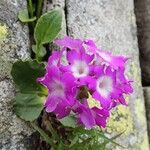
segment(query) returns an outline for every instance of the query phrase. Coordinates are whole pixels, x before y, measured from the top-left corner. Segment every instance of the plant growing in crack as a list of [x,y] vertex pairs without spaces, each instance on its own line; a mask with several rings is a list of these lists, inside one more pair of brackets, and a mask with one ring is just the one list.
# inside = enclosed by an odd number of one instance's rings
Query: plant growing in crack
[[[123,56],[114,56],[99,49],[93,41],[89,39],[84,40],[71,38],[67,36],[59,40],[55,40],[61,30],[62,20],[62,11],[59,9],[55,9],[42,15],[42,5],[43,1],[39,0],[37,4],[31,0],[28,0],[28,9],[22,10],[17,17],[24,23],[28,23],[30,28],[30,32],[34,38],[34,43],[31,47],[34,54],[31,60],[25,61],[18,61],[13,64],[11,74],[16,85],[19,90],[16,96],[14,106],[16,115],[26,121],[29,121],[34,128],[36,130],[40,133],[42,140],[47,143],[49,148],[57,150],[67,149],[81,150],[90,149],[94,150],[101,149],[105,149],[106,144],[110,142],[120,146],[119,144],[112,141],[123,133],[121,133],[109,139],[101,129],[106,127],[106,126],[111,110],[119,105],[127,105],[124,96],[125,94],[129,94],[133,92],[131,81],[126,78],[124,74],[125,68],[125,64],[128,59]],[[47,61],[49,62],[44,62],[44,57],[47,52],[44,45],[49,43],[53,42],[60,47],[60,51],[53,50]]]

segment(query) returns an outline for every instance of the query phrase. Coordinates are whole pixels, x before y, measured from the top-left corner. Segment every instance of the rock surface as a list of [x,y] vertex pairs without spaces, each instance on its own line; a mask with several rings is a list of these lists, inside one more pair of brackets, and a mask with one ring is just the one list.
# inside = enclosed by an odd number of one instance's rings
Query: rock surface
[[[21,24],[17,17],[18,12],[26,7],[26,1],[20,0],[19,1],[13,0],[1,0],[0,3],[0,50],[1,48],[0,55],[0,110],[0,145],[0,149],[7,150],[13,150],[32,149],[37,149],[37,144],[35,143],[39,140],[37,136],[29,126],[29,125],[21,120],[14,114],[13,109],[13,103],[14,103],[13,99],[15,95],[15,88],[10,75],[11,68],[13,63],[19,59],[26,60],[24,59],[29,59],[30,55],[29,51],[30,45],[28,30],[27,25]],[[65,1],[54,0],[50,1],[45,1],[44,6],[44,13],[54,8],[60,8],[64,9],[65,5]],[[65,15],[64,16],[64,20],[63,29],[61,35],[66,34]],[[32,143],[31,141],[32,138]]]
[[[76,37],[86,38],[90,38],[94,39],[98,46],[103,49],[111,51],[115,54],[123,54],[132,58],[128,64],[127,75],[128,73],[129,78],[134,80],[134,93],[130,98],[126,97],[129,101],[129,107],[122,107],[117,108],[117,111],[113,112],[107,128],[105,132],[109,136],[123,132],[125,133],[116,141],[124,146],[126,150],[149,150],[146,125],[144,103],[141,83],[139,61],[139,54],[137,45],[136,30],[133,0],[111,0],[113,1],[107,0],[66,0],[67,27],[69,35]],[[18,1],[14,0],[1,0],[0,3],[0,71],[0,141],[0,149],[5,150],[10,150],[35,149],[35,147],[31,147],[34,141],[31,143],[31,139],[36,139],[32,136],[30,136],[33,132],[29,126],[14,115],[12,106],[15,93],[15,89],[10,76],[11,64],[18,59],[28,59],[30,55],[28,51],[29,47],[29,39],[27,26],[21,25],[17,18],[18,11],[26,7],[25,1],[21,0]],[[56,0],[48,1],[45,4],[45,11],[49,10],[55,7],[65,8],[65,0]],[[64,31],[62,35],[66,33],[66,29],[64,24]],[[112,149],[120,150],[120,147],[116,147]]]
[[46,12],[55,8],[58,8],[65,9],[65,0],[54,0],[48,1],[50,0],[45,0],[44,3],[44,7],[43,12]]
[[24,25],[23,25],[19,22],[17,17],[18,11],[26,7],[26,1],[24,0],[18,0],[20,1],[12,0],[1,0],[0,3],[0,149],[5,150],[16,150],[26,149],[26,145],[25,144],[28,140],[28,136],[30,136],[32,132],[32,130],[26,123],[21,120],[14,114],[13,109],[13,100],[15,93],[15,88],[13,83],[11,79],[10,72],[13,61],[14,62],[19,59],[24,59],[22,60],[28,59],[30,54],[28,53],[29,45],[28,27]]
[[148,128],[149,142],[150,144],[150,87],[144,87],[144,94],[145,100],[146,110],[147,120]]
[[[108,126],[105,132],[110,136],[118,133],[125,132],[117,140],[117,142],[124,146],[126,150],[149,150],[147,132],[147,128],[146,121],[144,104],[143,93],[141,85],[141,73],[139,63],[139,53],[137,41],[136,30],[135,18],[134,11],[134,5],[133,0],[110,0],[88,0],[66,0],[67,16],[67,22],[68,32],[70,36],[81,38],[92,38],[97,44],[102,49],[110,51],[115,54],[122,54],[132,59],[130,59],[127,65],[127,74],[130,79],[134,80],[134,92],[131,96],[126,98],[129,100],[129,107],[124,107],[122,106],[118,107],[116,111],[111,113],[112,115],[109,121]],[[119,150],[123,148],[118,147],[114,147],[113,150]]]
[[137,19],[138,38],[140,53],[140,59],[142,72],[142,76],[143,84],[146,85],[150,85],[150,66],[149,68],[150,62],[150,30],[150,1],[148,0],[136,0],[135,3],[135,11]]

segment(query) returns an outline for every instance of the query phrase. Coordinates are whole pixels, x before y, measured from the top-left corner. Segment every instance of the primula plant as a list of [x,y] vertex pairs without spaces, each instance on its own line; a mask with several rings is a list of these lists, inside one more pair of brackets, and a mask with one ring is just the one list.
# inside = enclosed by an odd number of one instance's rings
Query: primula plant
[[[61,51],[53,51],[51,56],[49,57],[48,62],[46,66],[46,71],[45,75],[37,80],[48,89],[48,95],[46,100],[44,104],[46,112],[53,112],[59,120],[60,119],[72,114],[76,120],[77,124],[81,125],[89,129],[95,127],[96,125],[100,127],[106,127],[106,123],[109,116],[110,110],[120,104],[127,105],[127,104],[124,98],[124,94],[128,94],[132,93],[132,88],[130,84],[132,82],[125,77],[124,73],[126,58],[122,56],[114,56],[101,50],[96,47],[95,43],[91,40],[85,40],[75,39],[68,37],[62,38],[64,39],[54,41],[56,44],[61,47]],[[90,101],[87,100],[91,95],[97,105],[95,106],[90,106]]]
[[[125,65],[128,59],[123,56],[115,56],[100,49],[96,45],[91,39],[76,39],[66,36],[62,39],[56,40],[55,39],[60,31],[61,30],[62,14],[61,10],[53,10],[39,17],[39,12],[37,17],[32,15],[26,22],[22,12],[19,13],[19,18],[24,22],[32,23],[32,27],[34,27],[34,40],[32,47],[32,52],[34,52],[32,59],[25,61],[20,60],[14,63],[11,73],[14,81],[17,86],[18,90],[15,100],[15,104],[14,106],[16,115],[26,121],[29,121],[36,131],[37,130],[41,136],[41,141],[45,141],[45,149],[65,149],[84,150],[89,149],[96,150],[100,149],[101,150],[105,149],[105,145],[110,142],[121,146],[112,140],[122,134],[122,133],[110,139],[103,133],[102,129],[106,127],[112,109],[113,109],[119,105],[128,105],[124,97],[127,94],[131,94],[133,90],[131,85],[132,81],[125,76]],[[50,50],[46,48],[45,44],[52,42],[58,46],[60,50]],[[48,56],[48,61],[45,62],[46,58],[45,55]]]

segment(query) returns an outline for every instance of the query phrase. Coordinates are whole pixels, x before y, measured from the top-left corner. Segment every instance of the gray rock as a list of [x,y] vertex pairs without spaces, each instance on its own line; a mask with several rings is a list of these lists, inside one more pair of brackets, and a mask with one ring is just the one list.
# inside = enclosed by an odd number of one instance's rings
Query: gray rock
[[45,0],[44,3],[43,12],[46,12],[55,8],[60,8],[65,9],[65,0],[54,0],[48,1],[50,0]]
[[29,45],[28,28],[27,26],[20,23],[17,17],[18,11],[26,7],[26,2],[22,1],[2,0],[0,2],[0,33],[4,32],[5,36],[0,39],[0,50],[1,48],[0,55],[0,79],[5,77],[7,76],[8,77],[10,73],[11,63],[18,59],[25,59],[29,58],[29,54],[28,49],[29,51]]
[[21,120],[14,114],[13,109],[13,103],[14,103],[13,99],[15,95],[15,89],[14,84],[11,79],[10,73],[11,67],[13,63],[14,62],[19,59],[23,59],[24,60],[29,58],[29,43],[28,26],[24,25],[19,22],[17,17],[18,11],[26,7],[26,1],[22,0],[17,1],[15,0],[1,0],[0,3],[0,149],[5,150],[14,150],[18,149],[19,150],[26,149],[26,146],[24,142],[24,138],[28,138],[28,136],[32,134],[32,130],[29,126],[28,124]]
[[140,53],[140,59],[142,72],[142,76],[143,84],[146,85],[150,85],[150,53],[150,21],[150,1],[148,0],[136,0],[135,3],[135,11],[137,19],[138,38]]
[[147,120],[148,128],[149,142],[150,144],[150,87],[144,87],[144,94],[145,100],[146,110]]
[[[126,150],[149,150],[148,142],[147,131],[143,93],[141,85],[141,72],[139,64],[139,53],[137,41],[136,30],[135,18],[134,11],[134,5],[133,0],[110,0],[67,0],[67,22],[68,32],[70,36],[81,38],[90,38],[94,40],[100,48],[105,50],[110,51],[115,54],[121,54],[126,56],[130,58],[130,59],[127,65],[127,74],[130,79],[134,80],[134,93],[126,99],[129,100],[129,107],[119,106],[112,114],[110,120],[109,118],[108,126],[105,131],[109,136],[120,133],[124,131],[124,132],[116,141],[126,148]],[[112,149],[120,150],[120,147],[116,147]]]

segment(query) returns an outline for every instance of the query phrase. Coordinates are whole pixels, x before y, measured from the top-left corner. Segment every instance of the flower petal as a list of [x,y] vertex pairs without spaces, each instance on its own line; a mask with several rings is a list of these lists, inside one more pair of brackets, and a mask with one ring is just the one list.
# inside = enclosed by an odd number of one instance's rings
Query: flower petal
[[45,104],[46,110],[48,112],[52,112],[56,109],[58,102],[57,100],[52,98],[53,97],[48,96],[48,97]]
[[59,46],[61,46],[66,47],[70,49],[79,50],[82,46],[82,41],[79,39],[74,39],[70,37],[66,36],[64,38],[60,40],[56,40],[55,43]]

